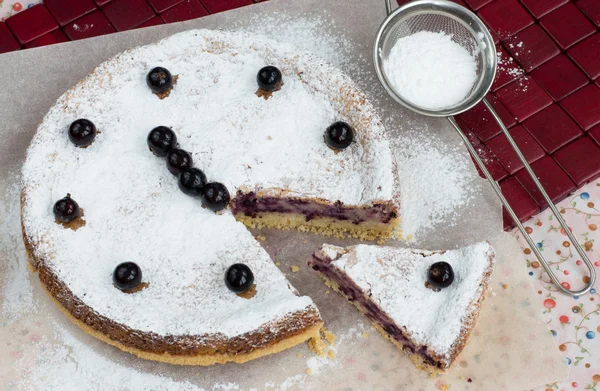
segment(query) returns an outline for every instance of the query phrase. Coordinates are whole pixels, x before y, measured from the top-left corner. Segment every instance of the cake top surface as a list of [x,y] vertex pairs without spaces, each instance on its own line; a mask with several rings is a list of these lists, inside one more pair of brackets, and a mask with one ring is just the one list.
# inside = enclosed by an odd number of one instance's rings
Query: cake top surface
[[[31,143],[23,169],[23,223],[26,234],[35,251],[74,295],[99,314],[134,329],[166,335],[197,335],[217,332],[229,337],[251,331],[267,321],[281,318],[288,313],[314,307],[309,297],[298,297],[263,249],[227,209],[219,216],[201,206],[201,201],[183,194],[162,160],[149,153],[145,138],[153,127],[164,125],[175,130],[180,147],[192,153],[195,167],[201,168],[210,180],[224,183],[232,195],[241,188],[291,196],[303,196],[360,205],[392,198],[394,184],[391,152],[380,122],[369,103],[346,76],[323,61],[292,46],[250,34],[195,30],[175,35],[153,44],[129,50],[100,65],[91,75],[60,97],[45,117]],[[224,286],[224,272],[232,263],[248,263],[254,272],[257,294],[250,300],[236,296]],[[128,261],[139,264],[148,287],[134,294],[125,294],[113,287],[111,276],[116,264]],[[74,231],[56,223],[51,206],[69,192],[84,211],[85,226]],[[323,143],[324,129],[336,120],[346,121],[356,129],[357,142],[337,154]],[[150,92],[144,78],[154,66],[163,66],[179,77],[169,96],[162,100]],[[284,86],[267,100],[257,96],[256,74],[264,65],[275,65],[282,71]],[[88,118],[100,132],[88,148],[76,148],[67,137],[68,126],[77,118]]]
[[[494,253],[493,249],[486,241],[477,244],[441,253],[392,247],[369,245],[361,245],[345,248],[325,244],[322,249],[323,254],[333,260],[332,264],[350,278],[398,325],[408,331],[417,343],[428,346],[442,356],[448,356],[454,344],[461,334],[466,317],[473,309],[471,303],[480,297],[482,291],[481,284]],[[454,282],[448,287],[436,292],[425,285],[428,269],[434,263],[443,261],[449,263],[454,271]]]

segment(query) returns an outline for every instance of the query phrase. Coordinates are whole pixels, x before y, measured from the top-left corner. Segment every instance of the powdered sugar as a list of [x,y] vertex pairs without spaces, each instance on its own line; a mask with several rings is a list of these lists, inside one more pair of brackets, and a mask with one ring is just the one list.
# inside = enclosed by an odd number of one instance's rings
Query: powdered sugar
[[399,39],[390,50],[389,56],[384,59],[383,66],[386,75],[394,90],[408,101],[417,106],[429,109],[439,109],[453,106],[457,104],[468,95],[476,80],[476,71],[477,67],[475,59],[464,47],[454,41],[451,34],[422,31]]
[[[35,310],[36,306],[30,281],[30,274],[27,269],[27,262],[21,234],[20,219],[20,204],[19,200],[20,188],[18,176],[9,174],[9,182],[4,195],[0,199],[0,258],[5,260],[6,270],[0,269],[0,278],[2,290],[0,297],[4,297],[2,305],[2,318],[10,320],[27,314]],[[5,266],[0,263],[0,267]]]
[[248,26],[244,27],[244,30],[255,34],[262,35],[285,42],[291,43],[297,47],[311,52],[339,67],[346,68],[354,64],[349,64],[350,53],[356,49],[353,43],[339,34],[334,34],[330,31],[335,27],[326,13],[322,16],[316,16],[309,18],[296,15],[291,16],[283,13],[262,14],[253,18]]
[[[489,257],[493,255],[493,250],[488,243],[480,243],[456,250],[449,250],[443,253],[434,253],[427,251],[368,245],[359,245],[347,248],[324,245],[321,251],[328,257],[334,260],[333,265],[346,274],[399,326],[407,330],[418,344],[426,345],[437,353],[447,357],[465,326],[468,314],[473,311],[472,302],[482,295],[481,283],[486,270],[490,267]],[[426,287],[427,271],[432,264],[441,261],[449,262],[455,273],[454,283],[438,292]]]
[[469,160],[464,158],[457,147],[453,148],[433,138],[426,138],[422,135],[416,134],[409,134],[398,142],[399,146],[395,149],[398,171],[398,181],[400,189],[400,198],[398,202],[400,206],[401,226],[405,239],[415,239],[442,223],[451,224],[456,223],[457,216],[456,211],[468,205],[475,195],[476,190],[470,182],[473,169]]

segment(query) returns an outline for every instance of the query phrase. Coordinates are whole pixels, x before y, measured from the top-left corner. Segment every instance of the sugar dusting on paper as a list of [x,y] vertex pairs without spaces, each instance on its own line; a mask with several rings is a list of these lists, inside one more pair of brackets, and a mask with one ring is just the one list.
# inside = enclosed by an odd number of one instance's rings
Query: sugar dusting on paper
[[0,298],[4,298],[1,307],[1,318],[12,320],[36,310],[27,264],[25,249],[21,236],[20,215],[20,184],[17,175],[9,175],[9,180],[7,184],[5,193],[0,199],[0,257],[4,260],[4,264],[0,264]]
[[413,132],[397,140],[393,140],[395,157],[397,161],[400,192],[400,203],[401,227],[405,238],[409,241],[419,238],[440,224],[456,224],[459,215],[457,211],[467,206],[472,201],[477,191],[470,184],[473,168],[470,161],[464,157],[460,149],[462,145],[452,147],[436,140]]

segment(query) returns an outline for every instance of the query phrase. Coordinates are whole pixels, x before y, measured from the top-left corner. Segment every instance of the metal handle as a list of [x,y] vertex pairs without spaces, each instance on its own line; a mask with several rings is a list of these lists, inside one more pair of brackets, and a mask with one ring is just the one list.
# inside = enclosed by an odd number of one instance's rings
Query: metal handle
[[391,0],[385,0],[386,10],[387,15],[389,16],[392,12],[392,7]]
[[595,268],[572,233],[556,207],[546,192],[510,134],[500,118],[488,101],[484,97],[483,102],[501,128],[509,143],[523,164],[528,173],[543,196],[557,220],[588,268],[590,275],[590,279],[586,286],[581,290],[575,291],[564,288],[553,272],[543,256],[525,229],[501,192],[500,188],[483,163],[476,151],[458,125],[456,121],[453,117],[447,117],[450,122],[462,138],[464,143],[479,167],[485,175],[504,206],[527,242],[549,276],[558,289],[569,296],[578,296],[586,294],[593,287],[596,277]]

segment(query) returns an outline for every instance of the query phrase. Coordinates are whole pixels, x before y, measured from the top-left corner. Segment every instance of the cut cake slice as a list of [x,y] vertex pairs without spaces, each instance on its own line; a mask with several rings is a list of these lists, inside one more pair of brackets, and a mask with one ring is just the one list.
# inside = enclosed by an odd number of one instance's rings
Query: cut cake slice
[[[482,302],[486,295],[494,261],[494,250],[488,243],[484,242],[453,250],[437,252],[371,245],[360,245],[344,248],[325,244],[321,250],[315,253],[309,264],[313,269],[318,271],[331,287],[342,294],[372,322],[376,329],[410,357],[417,367],[432,372],[441,372],[446,370],[465,346],[479,314]],[[428,282],[428,271],[431,265],[438,262],[446,262],[451,265],[454,272],[454,280],[450,286],[442,289],[433,289]]]

